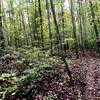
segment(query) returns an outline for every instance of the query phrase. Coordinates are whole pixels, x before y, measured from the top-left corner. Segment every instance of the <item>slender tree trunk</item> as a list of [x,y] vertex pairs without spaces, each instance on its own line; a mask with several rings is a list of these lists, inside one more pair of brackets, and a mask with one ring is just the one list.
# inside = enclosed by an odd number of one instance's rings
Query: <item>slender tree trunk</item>
[[30,40],[29,43],[31,46],[33,42],[33,41],[32,37],[33,39],[31,32],[31,31],[30,18],[29,8],[30,2],[30,0],[28,1],[26,0],[26,9],[28,21],[28,29],[29,27],[28,34],[29,34],[28,39]]
[[89,0],[89,4],[91,9],[91,13],[92,19],[94,30],[96,37],[96,44],[97,50],[99,53],[99,48],[100,50],[99,45],[99,34],[95,20],[95,14],[93,9],[93,5],[91,0]]
[[40,31],[41,36],[42,48],[44,51],[44,42],[43,29],[43,22],[42,17],[41,4],[41,0],[38,0],[38,7],[39,11],[40,23],[40,27],[41,33]]
[[86,16],[86,13],[88,12],[85,11],[82,17],[83,21],[82,23],[83,25],[83,29],[84,33],[83,31],[84,35],[84,48],[87,49],[88,47],[87,41],[87,37],[86,24],[86,18],[85,20]]
[[[19,19],[18,21],[19,23],[19,27],[18,32],[22,32],[20,33],[23,34],[23,29],[21,17],[21,13],[19,12],[18,11],[18,15]],[[23,46],[21,45],[25,44],[25,40],[23,44],[23,40],[21,38],[19,45],[19,46]]]
[[[60,48],[62,51],[62,42],[61,37],[59,31],[57,22],[56,17],[55,11],[54,7],[53,2],[54,1],[50,0],[52,12],[53,14],[54,22],[56,29],[57,38],[59,39],[58,43],[60,44]],[[61,53],[61,58],[63,59],[61,59],[64,63],[67,69],[67,72],[70,79],[70,83],[71,82],[73,81],[72,77],[71,72],[65,58],[63,55],[63,53]]]
[[[63,2],[61,0],[61,29],[62,39],[62,43],[64,43],[64,16],[63,5],[62,6]],[[64,51],[64,46],[62,45],[63,46],[62,48]]]
[[80,0],[78,0],[79,12],[79,30],[81,35],[81,39],[82,51],[83,57],[85,55],[84,52],[84,41],[83,32],[82,19],[82,1]]
[[61,0],[61,11],[62,23],[62,31],[63,37],[62,41],[64,44],[65,40],[64,42],[65,36],[65,30],[64,32],[65,27],[64,14],[63,2]]
[[[62,43],[61,36],[59,31],[57,22],[56,17],[55,11],[54,7],[53,2],[54,1],[50,0],[52,12],[53,14],[54,21],[56,32],[57,44],[62,44]],[[62,50],[62,45],[61,46],[60,50],[61,48]]]
[[21,2],[22,1],[18,0],[19,5],[19,9],[21,18],[22,25],[23,27],[23,31],[24,41],[24,45],[28,45],[28,38],[25,25],[24,18],[24,16],[22,12],[21,6]]
[[4,40],[5,44],[5,48],[8,44],[8,40],[7,29],[8,28],[7,25],[7,20],[6,15],[4,11],[4,6],[3,1],[1,2],[2,8],[2,16],[3,14],[2,19],[2,25],[3,23],[2,30],[4,34],[5,32],[4,36],[5,34],[5,42]]
[[[11,24],[11,15],[10,11],[8,12],[9,16],[9,29],[10,29],[9,33],[11,34],[11,29],[12,31]],[[11,36],[12,35],[8,36],[8,45],[11,46],[12,44],[12,40],[11,42],[12,38]]]
[[48,0],[46,0],[46,8],[47,12],[48,24],[49,36],[50,42],[50,46],[51,54],[52,56],[52,51],[53,47],[52,42],[52,36],[50,23],[50,16],[49,9],[49,5]]
[[26,0],[26,9],[27,13],[28,23],[29,31],[31,32],[30,20],[30,16],[28,3],[30,4],[30,0],[29,2]]
[[[33,32],[34,36],[33,34],[34,42],[36,39],[36,34],[39,34],[35,31],[37,30],[36,27],[36,0],[33,1],[34,5],[34,25]],[[34,46],[33,42],[32,41],[32,46]]]
[[10,2],[10,7],[12,12],[11,13],[11,23],[13,26],[12,31],[13,29],[13,33],[15,34],[15,36],[13,35],[12,38],[12,45],[16,47],[18,46],[17,42],[17,40],[18,42],[17,37],[14,37],[16,36],[16,25],[15,20],[17,19],[14,19],[14,15],[15,13],[13,11],[14,7],[13,9],[13,4],[14,3]]
[[2,27],[3,27],[2,24],[2,15],[1,17],[2,13],[1,15],[2,11],[1,6],[1,0],[0,2],[0,56],[1,56],[4,50],[4,46],[5,48],[4,43],[4,37]]
[[70,7],[71,15],[72,19],[71,17],[72,21],[73,33],[74,42],[76,51],[76,58],[78,59],[79,58],[78,49],[78,45],[77,40],[76,31],[75,20],[73,8],[73,4],[72,0],[70,0]]

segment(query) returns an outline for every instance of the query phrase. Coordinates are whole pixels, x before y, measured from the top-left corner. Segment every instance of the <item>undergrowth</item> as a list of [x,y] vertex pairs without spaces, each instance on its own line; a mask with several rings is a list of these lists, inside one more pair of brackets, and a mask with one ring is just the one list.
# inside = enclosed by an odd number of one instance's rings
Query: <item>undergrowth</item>
[[[31,84],[35,86],[37,81],[41,80],[42,76],[42,73],[43,75],[44,71],[49,70],[52,68],[53,64],[55,64],[59,62],[54,56],[54,58],[46,59],[43,52],[37,48],[31,48],[27,47],[29,48],[18,48],[17,53],[15,49],[11,48],[7,48],[5,51],[5,55],[1,57],[0,63],[2,66],[0,68],[0,73],[1,71],[0,78],[0,97],[1,99],[5,98],[6,94],[13,93],[13,94],[16,93],[16,92],[20,86],[21,86],[28,83],[29,84]],[[5,70],[4,68],[5,66]]]

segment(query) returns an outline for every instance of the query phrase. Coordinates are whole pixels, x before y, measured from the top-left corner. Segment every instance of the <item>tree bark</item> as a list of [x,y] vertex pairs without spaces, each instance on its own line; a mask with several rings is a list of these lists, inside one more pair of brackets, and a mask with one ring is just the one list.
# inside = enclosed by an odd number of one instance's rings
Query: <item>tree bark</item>
[[96,37],[96,43],[97,51],[98,53],[100,48],[98,44],[99,42],[99,34],[95,20],[95,14],[93,9],[93,5],[91,0],[89,0],[89,5],[91,9],[91,13],[92,19],[94,30]]
[[[62,42],[61,37],[59,31],[57,22],[56,17],[55,11],[54,7],[53,2],[54,1],[50,0],[52,12],[54,20],[54,22],[56,29],[57,38],[59,39],[58,43],[60,44],[60,48],[62,51]],[[67,73],[69,77],[70,82],[74,82],[73,81],[70,69],[69,68],[68,63],[66,61],[65,56],[64,58],[63,53],[61,53],[61,59],[65,65],[67,69]]]
[[82,51],[83,57],[85,55],[84,50],[84,41],[83,32],[82,19],[82,1],[80,0],[78,0],[79,12],[79,31],[81,35],[81,39]]
[[40,31],[41,36],[42,48],[43,51],[44,49],[44,42],[43,29],[43,22],[42,15],[41,6],[41,2],[42,1],[38,0],[38,7],[40,20],[40,29],[41,33]]
[[1,2],[1,0],[0,1],[0,57],[2,55],[5,47],[4,42],[4,36],[2,26],[3,28],[2,21],[2,13],[1,15],[2,11],[1,5],[2,7]]
[[51,56],[53,51],[51,50],[53,49],[52,38],[51,28],[50,23],[50,16],[49,9],[49,5],[48,0],[46,0],[46,7],[47,13],[48,25],[49,34],[50,44]]
[[74,44],[75,44],[76,56],[77,60],[79,57],[78,50],[78,46],[77,39],[76,32],[75,19],[73,9],[73,2],[74,1],[70,0],[70,6],[71,16],[72,22],[73,32]]

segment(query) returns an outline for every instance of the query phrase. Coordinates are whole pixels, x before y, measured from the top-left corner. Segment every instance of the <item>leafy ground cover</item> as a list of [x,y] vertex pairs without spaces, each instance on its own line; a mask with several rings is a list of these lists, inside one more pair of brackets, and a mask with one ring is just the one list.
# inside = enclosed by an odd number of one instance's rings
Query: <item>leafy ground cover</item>
[[4,56],[0,58],[0,96],[1,100],[90,100],[100,100],[100,59],[96,57],[95,57],[89,53],[79,59],[72,58],[68,59],[66,58],[67,61],[70,67],[70,69],[73,75],[74,83],[70,84],[65,65],[56,57],[48,58],[48,59],[44,57],[43,52],[36,48],[33,49],[29,48],[22,48],[17,51],[11,48],[5,51],[6,52]]

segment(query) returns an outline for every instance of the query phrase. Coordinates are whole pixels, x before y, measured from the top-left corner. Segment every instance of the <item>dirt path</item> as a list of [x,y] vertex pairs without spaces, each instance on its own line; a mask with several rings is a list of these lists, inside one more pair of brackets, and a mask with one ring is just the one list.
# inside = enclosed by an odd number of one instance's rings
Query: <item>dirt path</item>
[[87,58],[87,64],[86,68],[87,72],[86,77],[86,88],[85,95],[87,100],[100,100],[100,73],[99,75],[100,71],[100,61],[97,59],[91,57],[90,56],[88,60]]
[[[78,98],[78,100],[100,100],[100,59],[95,58],[90,56],[85,57],[81,58],[81,60],[74,61],[76,68],[75,70],[78,70],[75,72],[76,76],[75,76],[78,82],[80,79],[80,82],[85,83],[85,85],[76,85],[76,87],[79,91],[79,94],[76,96],[80,96]],[[81,96],[82,94],[83,96],[83,97]]]

